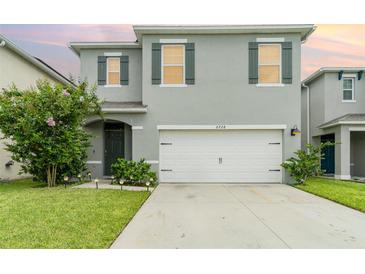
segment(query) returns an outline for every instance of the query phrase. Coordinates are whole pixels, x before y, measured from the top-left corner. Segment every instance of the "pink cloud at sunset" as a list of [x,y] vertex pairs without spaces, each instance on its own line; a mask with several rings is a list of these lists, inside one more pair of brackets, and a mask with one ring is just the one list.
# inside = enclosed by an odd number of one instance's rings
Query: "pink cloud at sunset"
[[[132,25],[58,25],[0,25],[0,32],[16,43],[30,53],[42,59],[67,76],[71,74],[76,77],[79,73],[79,61],[77,56],[68,49],[68,43],[71,41],[135,41],[135,36],[133,32]],[[318,25],[316,30],[303,45],[302,50],[302,78],[304,78],[319,68],[329,66],[365,66],[365,25]]]
[[309,38],[302,48],[302,79],[316,70],[321,67],[338,66],[365,66],[365,25],[319,25],[315,31]]

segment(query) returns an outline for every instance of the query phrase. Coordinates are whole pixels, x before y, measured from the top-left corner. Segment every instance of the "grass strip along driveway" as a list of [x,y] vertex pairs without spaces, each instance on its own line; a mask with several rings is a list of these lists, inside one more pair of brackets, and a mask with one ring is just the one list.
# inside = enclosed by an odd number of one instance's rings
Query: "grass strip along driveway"
[[10,183],[0,183],[0,248],[108,248],[115,239],[149,196],[149,192],[111,190],[81,189],[59,187],[48,189],[44,184],[32,182],[28,179]]
[[303,185],[296,185],[297,188],[308,192],[328,199],[363,212],[365,212],[365,184],[348,181],[344,181],[331,179],[319,178],[311,178]]

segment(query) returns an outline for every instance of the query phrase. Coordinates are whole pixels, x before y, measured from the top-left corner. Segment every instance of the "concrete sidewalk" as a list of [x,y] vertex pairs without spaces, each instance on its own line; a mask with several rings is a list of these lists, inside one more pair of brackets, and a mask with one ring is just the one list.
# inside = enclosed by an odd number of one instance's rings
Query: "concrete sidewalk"
[[158,187],[114,243],[111,248],[365,248],[365,214],[330,201],[296,189],[286,185],[173,185],[163,184]]

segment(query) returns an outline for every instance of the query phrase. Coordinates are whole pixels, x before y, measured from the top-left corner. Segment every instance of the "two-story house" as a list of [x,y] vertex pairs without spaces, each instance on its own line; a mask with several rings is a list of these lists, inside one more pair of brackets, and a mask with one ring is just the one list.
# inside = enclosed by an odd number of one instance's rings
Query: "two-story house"
[[[35,86],[38,80],[46,80],[54,84],[72,85],[72,84],[68,79],[46,63],[40,59],[29,54],[13,42],[8,39],[4,36],[0,34],[0,92],[4,89],[9,88],[10,85],[15,84],[20,89],[27,89]],[[2,135],[0,131],[0,181],[7,180],[19,179],[23,177],[30,177],[26,174],[19,175],[20,168],[20,164],[11,160],[11,154],[5,150],[6,146],[6,140],[2,140]]]
[[288,182],[289,176],[282,170],[281,163],[300,148],[300,136],[292,133],[301,127],[301,108],[300,104],[301,88],[301,45],[314,30],[314,25],[238,25],[232,26],[212,25],[208,26],[188,25],[141,25],[133,27],[138,40],[132,43],[118,42],[72,42],[69,47],[81,57],[81,77],[91,84],[97,83],[97,95],[104,100],[103,109],[106,118],[90,117],[85,126],[92,135],[92,146],[89,152],[88,166],[94,177],[103,178],[111,175],[110,165],[119,157],[136,160],[144,157],[158,173],[160,182],[179,183],[238,183],[242,182],[259,183]]
[[307,143],[318,145],[322,142],[330,141],[336,143],[335,147],[326,148],[324,152],[324,158],[321,162],[322,168],[326,174],[333,175],[339,179],[349,179],[359,177],[365,177],[365,84],[364,73],[365,67],[352,68],[348,67],[333,67],[329,68],[321,68],[302,82],[302,144],[303,150]]

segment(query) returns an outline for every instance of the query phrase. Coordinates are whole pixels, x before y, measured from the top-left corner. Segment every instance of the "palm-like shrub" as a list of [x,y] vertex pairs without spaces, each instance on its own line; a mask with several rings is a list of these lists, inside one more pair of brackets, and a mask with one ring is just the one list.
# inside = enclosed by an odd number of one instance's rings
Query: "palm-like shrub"
[[314,176],[318,176],[323,174],[320,163],[323,158],[324,154],[322,152],[325,147],[332,146],[336,144],[330,142],[326,142],[318,146],[314,146],[311,144],[307,144],[307,151],[299,150],[295,152],[296,157],[292,157],[285,161],[282,165],[289,173],[293,177],[297,183],[304,183],[309,177]]

